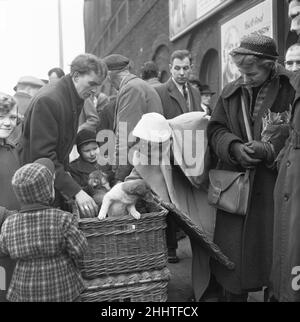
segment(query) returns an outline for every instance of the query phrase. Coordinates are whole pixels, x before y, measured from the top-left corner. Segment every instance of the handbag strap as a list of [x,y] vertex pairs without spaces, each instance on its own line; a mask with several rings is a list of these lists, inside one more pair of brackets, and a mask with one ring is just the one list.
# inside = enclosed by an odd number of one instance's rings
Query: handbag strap
[[246,130],[248,141],[252,141],[253,139],[252,134],[249,123],[247,115],[246,110],[244,99],[242,95],[241,96],[241,100],[243,115],[245,125],[246,129]]
[[[247,137],[249,142],[253,140],[252,132],[251,131],[250,126],[247,115],[246,111],[245,102],[243,97],[241,94],[241,100],[243,116],[246,129]],[[250,171],[248,168],[245,172],[245,176],[247,179],[250,175]]]

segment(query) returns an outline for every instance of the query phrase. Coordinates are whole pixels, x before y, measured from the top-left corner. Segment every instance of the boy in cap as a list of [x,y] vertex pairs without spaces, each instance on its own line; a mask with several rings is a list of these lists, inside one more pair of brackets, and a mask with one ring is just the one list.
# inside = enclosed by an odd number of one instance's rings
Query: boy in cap
[[21,205],[21,211],[7,218],[2,227],[0,238],[0,250],[17,261],[6,299],[12,302],[59,302],[72,301],[77,300],[84,287],[80,274],[75,262],[83,255],[87,246],[87,242],[82,232],[77,229],[77,219],[71,214],[50,206],[54,196],[55,167],[51,159],[43,158],[22,167],[13,176],[12,183],[14,190]]
[[77,159],[70,163],[70,172],[75,181],[87,192],[89,174],[96,170],[100,170],[100,167],[97,161],[97,157],[99,153],[99,146],[96,140],[96,136],[95,132],[89,130],[83,129],[77,134],[76,141],[77,149],[79,156]]

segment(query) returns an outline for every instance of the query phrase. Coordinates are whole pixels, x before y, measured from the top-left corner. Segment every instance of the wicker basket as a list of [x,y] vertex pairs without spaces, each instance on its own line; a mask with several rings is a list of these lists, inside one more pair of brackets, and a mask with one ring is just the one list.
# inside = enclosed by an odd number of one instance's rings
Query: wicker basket
[[170,272],[166,267],[163,270],[157,271],[147,271],[133,274],[115,275],[105,278],[85,281],[86,289],[81,295],[82,302],[166,302],[167,300],[168,281],[170,277]]
[[103,275],[120,274],[130,272],[144,271],[164,268],[167,264],[167,253],[165,232],[166,226],[166,217],[167,211],[155,204],[147,204],[148,213],[142,214],[141,219],[137,220],[132,217],[128,216],[120,218],[107,218],[101,221],[96,218],[90,219],[79,219],[79,227],[84,233],[88,241],[88,250],[84,257],[79,263],[82,275],[86,279],[94,279]]

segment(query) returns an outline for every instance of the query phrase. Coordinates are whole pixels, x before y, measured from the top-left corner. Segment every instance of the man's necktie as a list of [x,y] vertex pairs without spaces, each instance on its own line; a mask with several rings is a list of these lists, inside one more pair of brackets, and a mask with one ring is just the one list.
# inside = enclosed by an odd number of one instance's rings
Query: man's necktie
[[185,99],[186,103],[186,104],[189,110],[189,99],[186,85],[185,83],[183,86],[183,95]]

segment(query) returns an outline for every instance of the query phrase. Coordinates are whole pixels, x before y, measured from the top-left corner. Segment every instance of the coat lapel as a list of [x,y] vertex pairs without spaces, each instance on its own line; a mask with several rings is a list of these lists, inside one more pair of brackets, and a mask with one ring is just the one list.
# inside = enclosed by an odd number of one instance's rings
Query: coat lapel
[[174,83],[172,79],[171,78],[168,82],[168,91],[170,96],[177,102],[180,107],[182,111],[182,113],[186,113],[189,112],[187,107],[186,104],[185,100],[183,96],[180,92],[177,87]]

